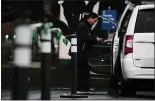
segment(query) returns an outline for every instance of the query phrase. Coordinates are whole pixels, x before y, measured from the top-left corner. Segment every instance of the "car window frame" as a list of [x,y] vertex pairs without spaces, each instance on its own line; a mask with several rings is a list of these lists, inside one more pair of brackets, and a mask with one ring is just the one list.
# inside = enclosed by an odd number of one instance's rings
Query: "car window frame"
[[[138,20],[139,22],[139,19],[138,19],[140,15],[139,14],[140,11],[147,10],[145,11],[149,10],[153,10],[154,13],[155,11],[154,9],[140,9],[139,11],[138,9],[137,17],[137,21],[136,19],[135,26],[134,33],[150,33],[155,31],[136,31],[137,27],[139,24]],[[151,14],[154,15],[154,14],[155,13]],[[142,16],[142,15],[141,14],[141,16]],[[138,25],[137,24],[138,22]],[[141,22],[141,24],[142,24],[142,23]],[[141,29],[142,29],[142,28],[141,27]]]
[[[122,34],[122,32],[125,25],[124,24],[126,23],[126,19],[128,24],[126,26],[126,31],[128,26],[132,13],[132,10],[128,9],[126,12],[126,13],[123,19],[119,29],[118,30],[118,37],[123,36],[119,34]],[[125,33],[126,32],[123,33],[124,35]]]

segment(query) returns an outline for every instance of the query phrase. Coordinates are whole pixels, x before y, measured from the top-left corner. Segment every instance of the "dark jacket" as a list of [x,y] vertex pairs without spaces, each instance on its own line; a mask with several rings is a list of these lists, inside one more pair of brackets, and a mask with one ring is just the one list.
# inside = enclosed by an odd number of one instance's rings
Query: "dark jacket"
[[[96,37],[92,35],[91,30],[91,25],[85,20],[83,21],[81,21],[76,28],[77,38],[77,52],[80,53],[82,52],[83,53],[87,54],[90,50],[92,46],[93,45],[97,43]],[[70,51],[69,54],[70,56]]]
[[96,37],[92,35],[91,30],[91,26],[86,20],[81,22],[80,22],[77,27],[76,30],[78,41],[77,46],[78,44],[78,48],[77,52],[84,51],[85,52],[89,52],[90,48],[91,50],[92,45],[97,43],[96,38]]

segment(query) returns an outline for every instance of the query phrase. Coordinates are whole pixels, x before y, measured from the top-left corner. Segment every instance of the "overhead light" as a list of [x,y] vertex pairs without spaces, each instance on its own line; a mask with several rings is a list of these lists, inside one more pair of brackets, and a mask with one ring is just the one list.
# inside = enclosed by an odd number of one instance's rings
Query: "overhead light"
[[128,0],[125,0],[125,4],[127,4],[132,3]]
[[16,36],[14,34],[13,38],[14,36],[14,40]]
[[58,4],[61,4],[65,1],[58,1]]
[[102,62],[105,60],[101,59]]
[[8,39],[9,35],[6,35],[5,38]]
[[111,10],[111,7],[109,5],[108,9]]

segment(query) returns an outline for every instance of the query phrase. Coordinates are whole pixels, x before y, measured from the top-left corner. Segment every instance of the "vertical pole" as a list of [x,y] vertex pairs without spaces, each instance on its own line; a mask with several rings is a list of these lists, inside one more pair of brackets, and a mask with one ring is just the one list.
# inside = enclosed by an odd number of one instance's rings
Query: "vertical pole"
[[42,83],[41,88],[41,99],[44,100],[50,100],[50,80],[51,76],[50,74],[51,58],[51,35],[50,31],[51,32],[49,28],[50,28],[50,27],[49,23],[45,23],[45,27],[41,32],[41,53],[42,51],[41,56],[41,73],[42,71],[41,76],[42,76],[41,81],[41,85]]
[[76,94],[77,92],[77,37],[75,36],[76,37],[72,37],[71,40],[71,59],[73,70],[73,74],[72,85],[71,94]]
[[14,61],[13,59],[14,65],[13,81],[12,90],[12,99],[15,100],[25,100],[27,99],[28,85],[28,70],[30,66],[31,62],[31,52],[32,36],[32,31],[29,26],[25,25],[20,25],[22,26],[17,27],[15,31],[16,36],[15,43],[15,47],[16,45],[14,52]]
[[71,41],[71,61],[73,69],[72,68],[72,73],[73,77],[72,75],[72,81],[71,94],[70,95],[66,94],[60,95],[60,97],[65,98],[88,98],[88,96],[86,95],[78,95],[77,92],[77,36],[72,36]]
[[[109,39],[110,30],[108,30],[108,37]],[[109,6],[108,8],[110,13],[111,7]]]

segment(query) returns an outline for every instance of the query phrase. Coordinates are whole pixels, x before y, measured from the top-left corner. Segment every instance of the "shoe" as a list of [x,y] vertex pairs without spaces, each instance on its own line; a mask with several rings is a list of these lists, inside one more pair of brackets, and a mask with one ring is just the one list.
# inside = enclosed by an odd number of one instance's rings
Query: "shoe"
[[94,92],[95,88],[90,88],[89,91]]
[[108,88],[108,94],[113,96],[117,96],[116,97],[120,95],[118,91],[119,90],[117,90],[113,88]]
[[88,90],[87,93],[90,94],[94,94],[94,91],[90,90]]

